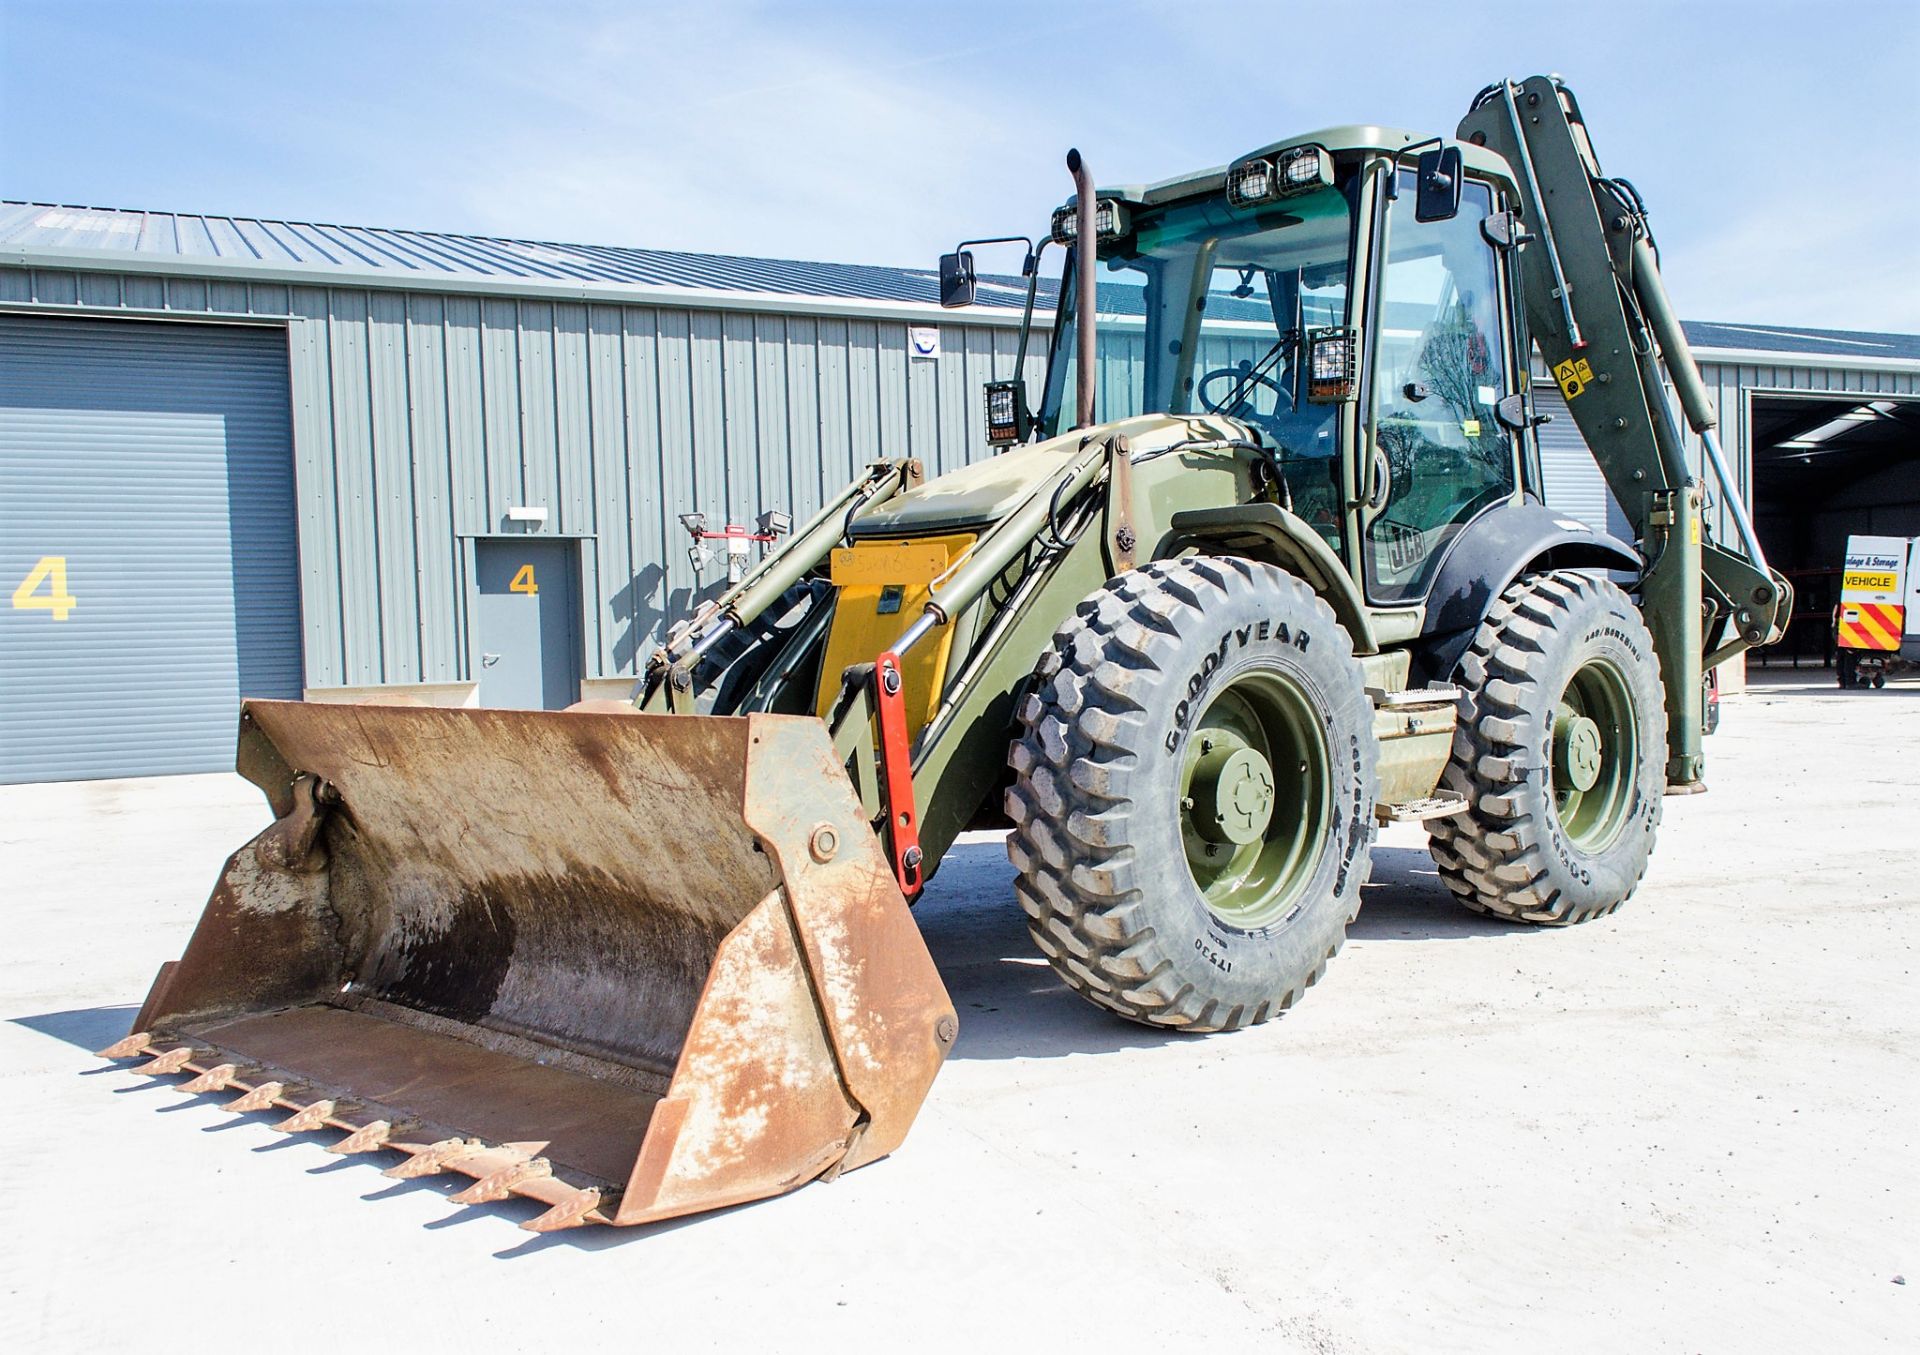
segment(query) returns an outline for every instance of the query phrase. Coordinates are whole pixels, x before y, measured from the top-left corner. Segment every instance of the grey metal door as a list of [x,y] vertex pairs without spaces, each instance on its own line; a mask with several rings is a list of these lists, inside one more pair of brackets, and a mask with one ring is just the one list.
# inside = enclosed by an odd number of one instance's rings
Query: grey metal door
[[233,767],[238,701],[244,696],[299,698],[303,686],[289,396],[284,333],[275,329],[0,316],[0,783],[222,770]]
[[1539,427],[1537,436],[1547,504],[1597,529],[1632,542],[1632,529],[1552,378],[1535,374],[1533,385],[1535,412],[1552,415],[1551,421]]
[[579,700],[581,653],[577,546],[571,541],[506,538],[476,541],[480,704],[494,708],[559,709]]

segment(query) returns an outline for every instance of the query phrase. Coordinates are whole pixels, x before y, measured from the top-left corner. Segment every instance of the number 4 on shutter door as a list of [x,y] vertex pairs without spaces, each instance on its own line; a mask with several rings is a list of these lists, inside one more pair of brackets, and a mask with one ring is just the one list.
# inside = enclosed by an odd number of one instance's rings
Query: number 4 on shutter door
[[[12,607],[19,610],[49,610],[54,621],[65,621],[77,604],[77,599],[68,592],[66,557],[48,556],[40,559],[12,593]],[[45,593],[38,591],[44,583],[47,589]]]
[[522,565],[511,581],[509,587],[512,592],[531,595],[538,593],[533,564],[528,563]]

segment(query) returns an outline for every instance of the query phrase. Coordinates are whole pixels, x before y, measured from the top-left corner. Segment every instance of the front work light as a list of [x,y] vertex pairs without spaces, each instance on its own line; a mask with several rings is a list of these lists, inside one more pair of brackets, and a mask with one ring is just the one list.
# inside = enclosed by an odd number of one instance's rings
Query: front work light
[[[1128,232],[1129,220],[1125,205],[1111,198],[1096,201],[1094,215],[1097,240],[1103,242],[1121,238]],[[1077,207],[1071,204],[1055,210],[1051,219],[1051,236],[1055,242],[1064,246],[1073,244],[1077,234],[1078,216]]]
[[998,448],[1024,442],[1031,428],[1031,417],[1027,408],[1023,380],[991,381],[985,385],[987,436],[990,444]]
[[1358,331],[1344,327],[1325,327],[1309,330],[1308,400],[1318,403],[1336,403],[1353,399],[1357,392],[1357,361]]
[[1330,186],[1333,181],[1331,161],[1326,151],[1317,145],[1304,145],[1285,149],[1272,158],[1254,157],[1235,163],[1226,175],[1226,194],[1232,206],[1253,206]]

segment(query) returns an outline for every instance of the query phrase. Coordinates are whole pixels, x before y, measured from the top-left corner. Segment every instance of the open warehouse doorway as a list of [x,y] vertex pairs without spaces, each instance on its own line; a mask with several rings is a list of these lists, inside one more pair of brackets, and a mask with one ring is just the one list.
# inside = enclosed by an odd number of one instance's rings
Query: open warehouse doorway
[[1848,536],[1920,537],[1920,398],[1870,393],[1750,390],[1746,393],[1755,525],[1770,563],[1791,579],[1796,593],[1793,621],[1781,643],[1756,652],[1751,661],[1761,666],[1830,666],[1833,661],[1832,614],[1838,598]]

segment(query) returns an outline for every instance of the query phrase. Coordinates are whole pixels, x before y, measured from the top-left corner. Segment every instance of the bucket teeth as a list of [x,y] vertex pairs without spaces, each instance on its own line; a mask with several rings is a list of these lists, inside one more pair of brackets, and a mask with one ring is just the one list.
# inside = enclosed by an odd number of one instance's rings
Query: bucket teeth
[[474,1204],[494,1202],[508,1198],[517,1186],[534,1179],[551,1176],[551,1164],[544,1158],[533,1158],[500,1168],[452,1197],[453,1202],[461,1204]]
[[610,1193],[598,1188],[584,1188],[574,1192],[554,1205],[538,1217],[518,1225],[524,1230],[543,1233],[559,1231],[580,1226],[592,1221],[587,1216],[600,1209]]
[[138,1056],[147,1050],[152,1037],[149,1032],[142,1031],[130,1034],[118,1041],[98,1051],[98,1057],[109,1059],[124,1059]]
[[177,1074],[192,1060],[194,1050],[187,1046],[181,1046],[161,1054],[135,1069],[134,1072],[155,1076]]
[[349,1155],[376,1151],[384,1147],[393,1132],[391,1122],[384,1120],[375,1120],[354,1131],[339,1141],[326,1147],[325,1152],[337,1155]]
[[322,1099],[298,1110],[294,1114],[272,1126],[274,1130],[286,1133],[297,1133],[310,1132],[322,1128],[335,1109],[335,1102],[330,1099]]
[[273,1108],[277,1099],[284,1092],[284,1085],[277,1081],[269,1081],[259,1085],[233,1101],[226,1104],[223,1108],[234,1113],[244,1113],[268,1110]]
[[179,1087],[180,1092],[194,1094],[209,1093],[225,1090],[238,1074],[237,1066],[231,1063],[223,1063],[209,1069]]
[[406,1161],[385,1169],[382,1175],[394,1179],[411,1179],[432,1175],[449,1169],[454,1162],[484,1150],[484,1145],[476,1141],[454,1138],[436,1142],[417,1152]]

